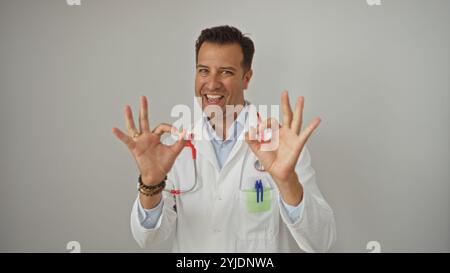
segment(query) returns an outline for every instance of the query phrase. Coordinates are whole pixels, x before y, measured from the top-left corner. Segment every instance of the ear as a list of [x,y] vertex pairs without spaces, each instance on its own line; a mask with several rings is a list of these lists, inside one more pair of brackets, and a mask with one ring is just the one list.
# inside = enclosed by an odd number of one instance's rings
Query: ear
[[253,73],[252,69],[249,70],[245,73],[243,78],[244,86],[244,90],[248,88],[249,83],[252,77]]

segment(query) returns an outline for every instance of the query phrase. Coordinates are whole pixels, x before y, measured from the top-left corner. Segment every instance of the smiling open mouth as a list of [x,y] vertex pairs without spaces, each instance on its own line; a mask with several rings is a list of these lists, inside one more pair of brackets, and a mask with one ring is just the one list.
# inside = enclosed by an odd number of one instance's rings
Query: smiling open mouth
[[212,95],[206,94],[208,95],[204,95],[204,97],[208,104],[213,105],[221,104],[224,99],[224,96],[218,95]]

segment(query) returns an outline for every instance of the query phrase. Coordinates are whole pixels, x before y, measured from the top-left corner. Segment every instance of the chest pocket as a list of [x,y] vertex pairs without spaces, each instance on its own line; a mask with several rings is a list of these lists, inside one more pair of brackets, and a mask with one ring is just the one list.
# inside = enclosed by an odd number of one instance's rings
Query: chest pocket
[[[248,159],[244,167],[243,175],[238,194],[239,218],[240,226],[239,226],[237,250],[240,251],[250,250],[265,251],[269,250],[273,247],[271,242],[275,240],[279,230],[279,222],[280,218],[278,200],[278,190],[271,176],[266,172],[261,172],[255,169],[254,164],[256,159],[252,154]],[[255,185],[259,182],[259,186]]]

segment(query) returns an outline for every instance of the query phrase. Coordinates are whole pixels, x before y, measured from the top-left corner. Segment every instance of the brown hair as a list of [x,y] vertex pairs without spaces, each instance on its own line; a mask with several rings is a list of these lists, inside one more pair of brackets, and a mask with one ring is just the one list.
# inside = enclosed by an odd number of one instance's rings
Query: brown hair
[[218,44],[222,45],[227,44],[231,44],[235,43],[239,44],[242,50],[243,56],[242,66],[244,70],[244,73],[251,69],[252,61],[255,49],[253,41],[248,37],[243,34],[240,30],[234,27],[226,25],[218,26],[202,30],[200,35],[197,40],[195,45],[196,57],[196,63],[198,59],[198,55],[201,45],[205,42],[209,42]]

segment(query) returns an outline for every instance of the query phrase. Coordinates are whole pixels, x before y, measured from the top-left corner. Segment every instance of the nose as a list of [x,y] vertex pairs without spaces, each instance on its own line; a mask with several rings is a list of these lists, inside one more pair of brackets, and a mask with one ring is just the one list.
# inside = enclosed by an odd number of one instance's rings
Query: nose
[[220,76],[215,73],[211,73],[207,79],[206,78],[206,82],[205,87],[210,91],[216,90],[221,88],[221,84],[222,85],[219,77]]

